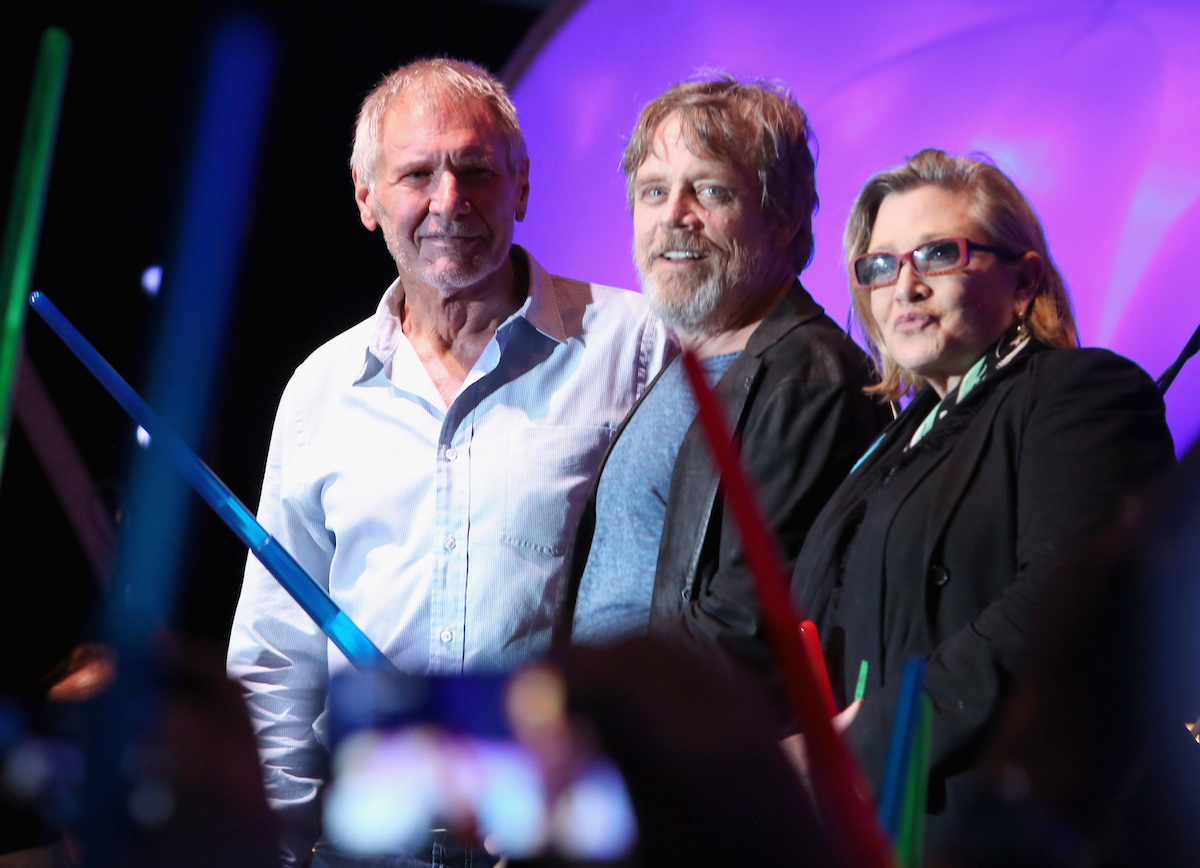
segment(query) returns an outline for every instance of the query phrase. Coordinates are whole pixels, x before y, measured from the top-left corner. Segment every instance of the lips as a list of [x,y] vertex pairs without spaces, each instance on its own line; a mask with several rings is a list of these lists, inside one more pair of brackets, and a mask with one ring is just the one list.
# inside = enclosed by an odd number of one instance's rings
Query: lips
[[682,234],[661,238],[647,253],[645,258],[648,265],[660,260],[670,263],[684,265],[706,259],[714,252],[714,247],[700,236]]
[[937,323],[938,317],[929,312],[921,311],[908,311],[897,316],[893,322],[893,331],[902,334],[917,333],[926,327]]
[[422,241],[429,241],[445,243],[452,243],[466,241],[477,240],[480,236],[476,235],[458,234],[424,234],[417,237]]
[[462,222],[453,222],[444,224],[434,223],[426,223],[417,234],[417,243],[427,241],[444,244],[455,244],[478,240],[481,238],[478,228]]

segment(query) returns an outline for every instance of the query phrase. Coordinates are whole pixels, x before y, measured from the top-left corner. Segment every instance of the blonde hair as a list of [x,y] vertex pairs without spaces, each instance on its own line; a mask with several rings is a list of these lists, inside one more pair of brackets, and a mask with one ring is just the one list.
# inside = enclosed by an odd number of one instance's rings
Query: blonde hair
[[[873,226],[883,200],[889,195],[904,193],[925,186],[935,186],[973,199],[973,216],[990,244],[1019,253],[1035,250],[1042,258],[1043,272],[1027,311],[1027,323],[1034,337],[1050,346],[1066,348],[1079,345],[1071,303],[1063,278],[1050,255],[1041,222],[1025,196],[1008,177],[982,154],[953,158],[940,149],[926,148],[906,160],[903,166],[876,174],[866,183],[853,204],[844,235],[844,249],[848,270],[854,259],[868,252]],[[880,368],[881,382],[867,389],[893,401],[924,386],[922,377],[902,367],[889,356],[871,311],[871,289],[858,289],[850,285],[854,316],[860,332]]]

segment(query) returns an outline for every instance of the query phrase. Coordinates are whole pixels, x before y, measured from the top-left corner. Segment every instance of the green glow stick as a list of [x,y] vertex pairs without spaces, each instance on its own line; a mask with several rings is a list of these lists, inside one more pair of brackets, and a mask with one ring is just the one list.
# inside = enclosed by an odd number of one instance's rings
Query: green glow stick
[[865,659],[861,661],[854,697],[854,701],[859,701],[864,697],[868,670],[868,661]]
[[902,817],[895,844],[896,868],[921,868],[923,861],[924,832],[928,789],[929,760],[933,709],[929,694],[923,693],[920,702],[918,729],[914,736],[910,755]]
[[31,284],[64,88],[71,40],[63,30],[51,27],[42,34],[18,159],[0,259],[0,300],[3,304],[0,328],[0,469],[4,462],[12,410],[15,380],[26,313],[25,301]]

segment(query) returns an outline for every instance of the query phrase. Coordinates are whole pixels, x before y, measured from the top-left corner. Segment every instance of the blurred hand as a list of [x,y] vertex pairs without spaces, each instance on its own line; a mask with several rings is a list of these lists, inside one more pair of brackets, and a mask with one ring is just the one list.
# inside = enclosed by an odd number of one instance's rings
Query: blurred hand
[[96,643],[78,645],[72,652],[65,666],[65,674],[55,680],[48,692],[49,700],[63,702],[83,701],[92,699],[104,692],[116,677],[116,654],[109,646]]
[[[807,783],[809,772],[805,739],[803,734],[797,734],[784,739],[780,743],[781,748],[801,776]],[[836,715],[832,720],[834,731],[839,734],[845,731],[852,723],[863,704],[863,700],[857,700]]]

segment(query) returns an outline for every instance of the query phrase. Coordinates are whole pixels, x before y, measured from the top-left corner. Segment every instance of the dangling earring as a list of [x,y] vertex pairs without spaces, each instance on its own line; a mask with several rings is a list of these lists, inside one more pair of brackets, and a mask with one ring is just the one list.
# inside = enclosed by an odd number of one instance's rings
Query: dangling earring
[[1021,312],[1017,317],[1015,324],[1015,328],[1013,342],[1018,343],[1024,340],[1030,336],[1030,330],[1028,322],[1028,309]]
[[1030,337],[1031,333],[1028,323],[1028,316],[1027,311],[1022,311],[1016,318],[1014,322],[1002,337],[996,347],[997,367],[1002,367],[1008,363],[1026,343]]

